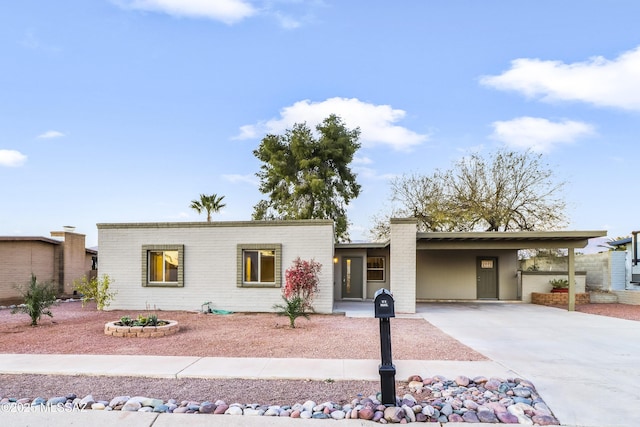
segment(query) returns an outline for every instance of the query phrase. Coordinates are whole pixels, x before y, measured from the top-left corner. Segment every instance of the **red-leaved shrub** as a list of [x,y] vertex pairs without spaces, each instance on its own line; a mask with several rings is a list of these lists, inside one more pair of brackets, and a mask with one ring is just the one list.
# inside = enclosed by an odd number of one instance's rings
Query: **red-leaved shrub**
[[278,310],[278,315],[285,315],[289,317],[291,327],[295,329],[295,319],[298,317],[304,317],[309,319],[308,311],[313,311],[312,302],[315,294],[318,290],[318,274],[320,273],[322,265],[314,260],[308,261],[302,260],[298,257],[293,262],[292,267],[286,270],[285,275],[285,285],[282,292],[282,297],[286,304],[274,304],[274,308]]

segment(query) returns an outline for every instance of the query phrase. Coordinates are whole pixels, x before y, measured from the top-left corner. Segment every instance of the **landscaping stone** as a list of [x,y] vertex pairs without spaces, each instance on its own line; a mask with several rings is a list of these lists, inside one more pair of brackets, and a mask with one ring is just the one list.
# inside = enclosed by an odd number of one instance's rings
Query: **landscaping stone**
[[117,396],[110,401],[109,404],[110,407],[114,408],[118,406],[122,406],[132,397],[128,396]]
[[46,403],[47,406],[56,406],[60,404],[64,405],[67,401],[67,398],[65,397],[51,397],[53,398],[49,398]]
[[480,421],[476,412],[471,410],[466,412],[462,415],[464,422],[472,423],[476,423],[480,422]]
[[31,402],[31,406],[35,406],[46,405],[47,400],[41,397],[37,397]]
[[499,421],[495,414],[490,410],[481,410],[477,412],[477,416],[480,421],[480,422],[487,423],[495,423],[499,422]]
[[229,406],[224,403],[220,403],[222,404],[218,404],[213,413],[216,414],[224,414],[229,408]]
[[401,408],[393,406],[391,407],[387,407],[384,412],[384,419],[388,421],[389,422],[395,423],[399,423],[401,419],[405,418],[404,417],[404,412]]
[[38,406],[64,405],[70,408],[81,407],[86,410],[131,411],[166,413],[286,417],[308,419],[360,419],[386,424],[401,424],[419,422],[508,424],[537,425],[543,426],[560,424],[529,381],[516,378],[510,379],[456,376],[454,381],[438,376],[424,378],[413,375],[411,382],[404,385],[417,394],[408,393],[396,398],[397,406],[387,406],[380,404],[381,395],[359,396],[346,405],[330,402],[317,403],[311,400],[290,405],[262,405],[258,403],[244,404],[238,403],[228,404],[222,400],[199,402],[170,399],[166,401],[151,397],[122,395],[114,397],[109,401],[95,401],[91,394],[80,399],[73,392],[65,396],[37,397],[33,399],[7,396],[0,396],[0,402],[6,405],[11,403]]
[[241,407],[235,406],[230,406],[225,413],[225,414],[234,415],[243,415],[243,411]]
[[133,412],[137,411],[142,408],[142,406],[140,402],[135,400],[128,400],[123,406],[121,410],[124,411],[129,411]]
[[501,423],[516,424],[518,423],[518,418],[515,416],[505,411],[503,412],[498,412],[497,411],[496,416]]

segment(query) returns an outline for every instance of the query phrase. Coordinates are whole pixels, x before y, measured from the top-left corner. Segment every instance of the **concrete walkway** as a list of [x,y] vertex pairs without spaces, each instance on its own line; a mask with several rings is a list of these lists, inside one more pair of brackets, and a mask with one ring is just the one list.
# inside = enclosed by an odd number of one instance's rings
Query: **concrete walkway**
[[[5,374],[95,375],[108,376],[137,376],[155,378],[237,378],[271,380],[275,379],[344,380],[363,380],[380,381],[378,366],[381,360],[304,359],[296,358],[229,358],[207,357],[105,355],[51,355],[29,354],[0,354],[0,373]],[[410,360],[393,360],[396,367],[396,378],[400,381],[417,374],[441,375],[451,377],[479,372],[486,376],[511,376],[516,375],[498,363],[492,361],[470,362]]]
[[[546,402],[564,426],[615,427],[630,427],[640,425],[640,395],[637,384],[640,373],[640,323],[572,312],[527,304],[481,304],[477,303],[437,304],[418,304],[418,313],[411,317],[422,317],[458,340],[489,357],[489,362],[422,361],[394,359],[399,380],[414,374],[425,376],[440,375],[450,378],[460,375],[475,376],[521,377],[532,381]],[[30,355],[0,354],[0,374],[27,374],[138,376],[164,378],[217,378],[347,380],[352,379],[379,381],[378,360],[293,359],[86,355]],[[195,426],[219,423],[230,426],[239,425],[300,427],[325,425],[336,421],[305,420],[264,417],[225,417],[221,419],[206,416],[89,411],[70,413],[14,413],[0,412],[0,424],[12,426],[32,425],[57,426],[99,424],[104,425],[159,426],[180,425]],[[371,303],[342,303],[336,308],[353,317],[372,316]],[[337,423],[345,427],[378,425],[360,420],[344,420]],[[447,423],[448,427],[471,427],[472,424]]]

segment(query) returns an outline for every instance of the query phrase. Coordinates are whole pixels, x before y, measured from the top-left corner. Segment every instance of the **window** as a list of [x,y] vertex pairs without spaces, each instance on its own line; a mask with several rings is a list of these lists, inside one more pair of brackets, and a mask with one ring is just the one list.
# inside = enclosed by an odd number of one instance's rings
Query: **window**
[[385,257],[367,257],[367,281],[385,281]]
[[277,244],[266,244],[264,245],[255,244],[251,245],[238,245],[238,287],[281,287],[281,245]]
[[494,260],[481,260],[481,268],[484,269],[493,269],[494,267]]
[[143,286],[157,286],[180,287],[184,286],[183,274],[184,264],[184,245],[143,245],[142,250],[143,276],[142,280]]

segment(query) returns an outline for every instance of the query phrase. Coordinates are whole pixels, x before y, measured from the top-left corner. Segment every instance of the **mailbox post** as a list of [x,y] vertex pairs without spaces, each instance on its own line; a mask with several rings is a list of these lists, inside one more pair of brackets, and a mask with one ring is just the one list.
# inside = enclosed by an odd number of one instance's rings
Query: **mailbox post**
[[374,300],[374,309],[375,317],[380,319],[381,364],[379,366],[379,372],[381,379],[381,389],[382,399],[381,403],[387,406],[396,406],[395,377],[396,369],[392,362],[390,326],[390,318],[395,316],[394,300],[392,295],[386,288],[381,288],[375,293]]

